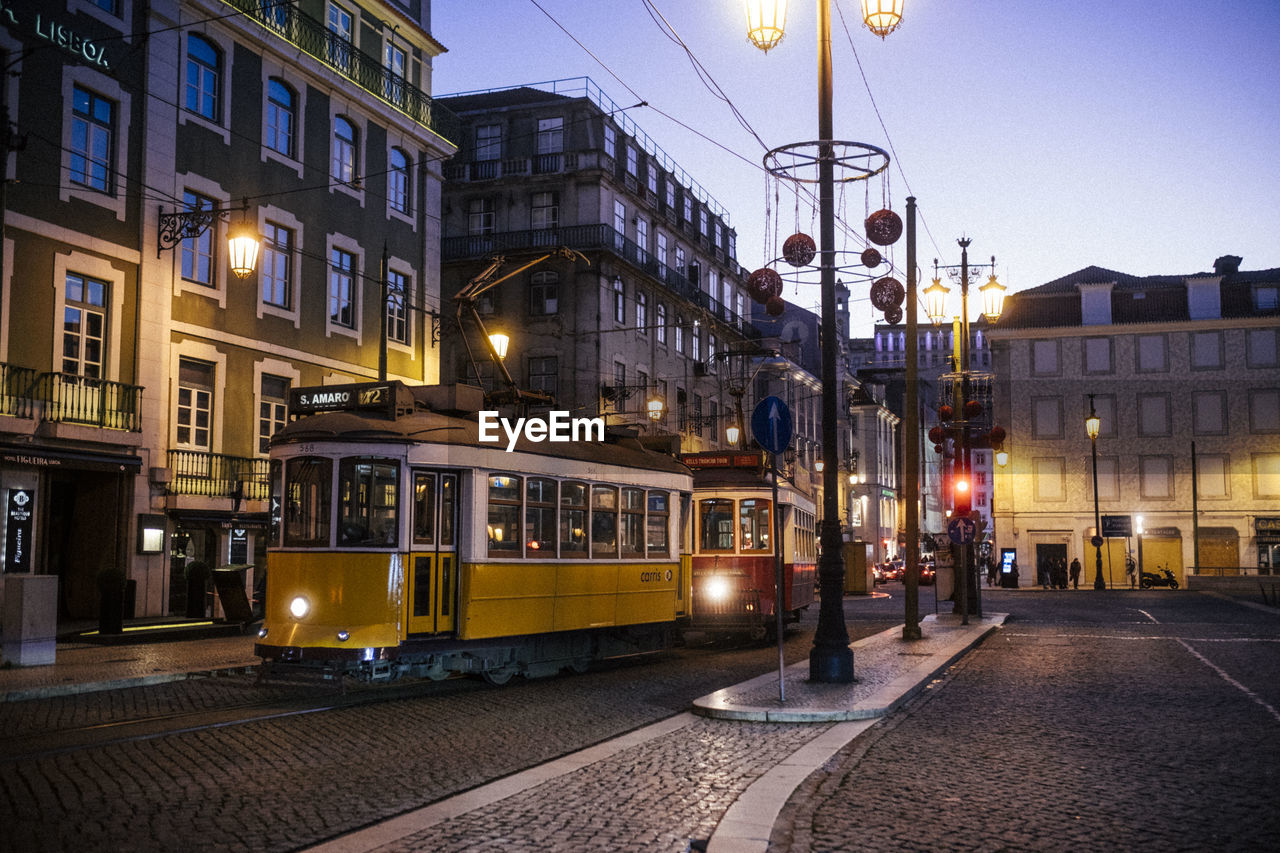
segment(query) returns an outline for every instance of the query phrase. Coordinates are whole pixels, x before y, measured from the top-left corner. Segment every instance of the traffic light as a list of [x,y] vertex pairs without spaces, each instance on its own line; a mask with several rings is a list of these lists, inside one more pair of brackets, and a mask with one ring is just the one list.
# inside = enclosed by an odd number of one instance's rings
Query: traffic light
[[972,504],[971,484],[967,475],[963,473],[954,475],[953,484],[953,516],[966,516],[971,512]]

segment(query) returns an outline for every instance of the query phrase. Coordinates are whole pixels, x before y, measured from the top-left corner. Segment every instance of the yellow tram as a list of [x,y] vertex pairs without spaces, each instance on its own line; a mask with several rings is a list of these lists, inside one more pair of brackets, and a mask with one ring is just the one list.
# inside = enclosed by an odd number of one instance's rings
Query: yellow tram
[[271,444],[273,522],[269,547],[265,617],[254,652],[268,663],[312,665],[370,680],[475,673],[494,683],[585,667],[593,659],[662,648],[690,610],[691,582],[687,535],[693,480],[689,469],[671,456],[648,450],[635,440],[540,441],[528,431],[510,443],[485,441],[476,413],[484,406],[480,390],[461,385],[416,387],[390,382],[296,389],[290,403],[296,419],[278,432]]

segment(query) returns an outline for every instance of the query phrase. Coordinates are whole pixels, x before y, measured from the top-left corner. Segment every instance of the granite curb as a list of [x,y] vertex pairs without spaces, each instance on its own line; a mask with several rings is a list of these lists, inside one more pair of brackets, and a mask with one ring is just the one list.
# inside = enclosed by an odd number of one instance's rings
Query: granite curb
[[836,722],[871,719],[883,716],[925,688],[930,680],[1002,625],[1008,614],[994,613],[981,617],[971,616],[968,625],[961,625],[961,617],[949,614],[927,615],[921,622],[922,640],[902,640],[902,625],[853,643],[855,682],[848,684],[823,684],[810,682],[808,660],[784,668],[781,689],[776,671],[695,699],[693,713],[721,719],[790,723]]

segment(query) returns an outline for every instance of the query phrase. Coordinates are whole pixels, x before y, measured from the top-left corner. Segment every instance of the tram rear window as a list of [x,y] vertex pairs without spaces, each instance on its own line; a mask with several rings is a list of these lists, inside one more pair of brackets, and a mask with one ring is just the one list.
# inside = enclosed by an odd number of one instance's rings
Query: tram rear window
[[286,546],[328,546],[330,529],[332,460],[322,458],[302,457],[288,460],[286,464],[286,503],[284,513],[284,542]]
[[395,462],[360,459],[345,459],[340,462],[339,475],[340,520],[338,544],[344,546],[365,547],[394,546],[398,544],[398,467]]

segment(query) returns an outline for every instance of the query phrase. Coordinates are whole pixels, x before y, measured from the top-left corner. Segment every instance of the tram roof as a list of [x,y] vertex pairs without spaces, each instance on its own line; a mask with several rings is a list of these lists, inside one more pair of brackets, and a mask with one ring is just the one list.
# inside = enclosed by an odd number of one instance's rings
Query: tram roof
[[[399,415],[395,420],[345,411],[318,413],[299,418],[280,429],[272,439],[272,446],[310,442],[349,442],[355,444],[399,443],[412,442],[443,444],[458,448],[474,448],[486,451],[505,450],[509,439],[500,427],[497,432],[501,437],[500,443],[480,442],[478,421],[469,417],[420,410]],[[607,435],[605,441],[534,442],[521,434],[517,439],[513,452],[578,461],[638,468],[688,476],[691,472],[687,466],[670,455],[646,448],[637,439]]]

